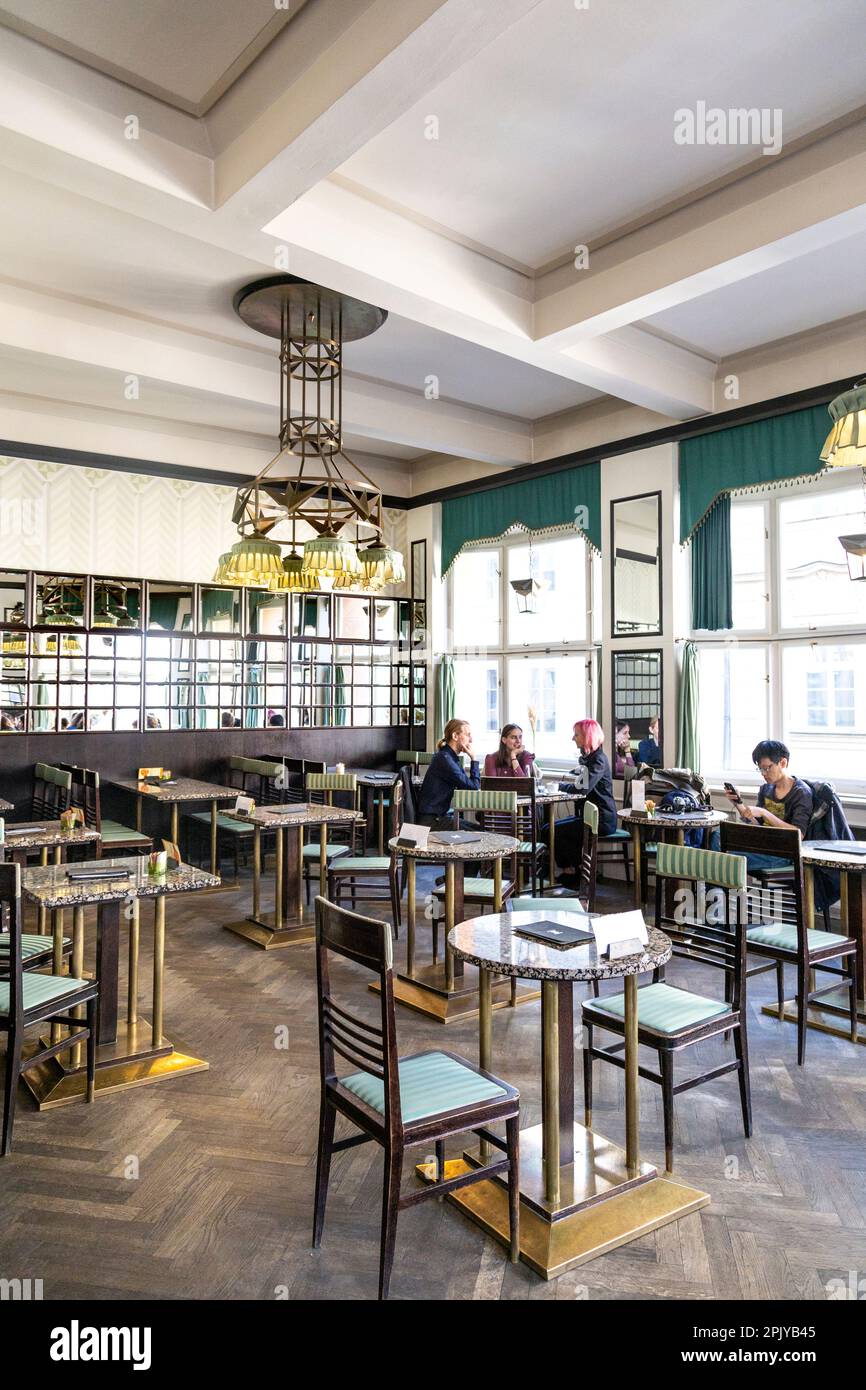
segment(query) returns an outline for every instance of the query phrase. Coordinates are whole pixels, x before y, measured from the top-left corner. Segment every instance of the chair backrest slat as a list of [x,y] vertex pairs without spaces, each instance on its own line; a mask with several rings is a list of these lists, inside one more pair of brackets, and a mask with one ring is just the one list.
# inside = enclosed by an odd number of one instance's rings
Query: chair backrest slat
[[[338,1055],[383,1083],[385,1125],[392,1129],[402,1123],[401,1119],[393,979],[393,949],[390,925],[341,908],[318,895],[315,902],[320,1056],[323,1085],[337,1081],[334,1057]],[[329,953],[342,956],[374,973],[380,981],[380,1024],[379,1029],[335,1003],[332,995],[329,967]]]
[[730,995],[733,1009],[741,1008],[744,999],[746,948],[746,917],[745,910],[746,862],[745,857],[659,842],[657,850],[655,923],[672,941],[674,955],[715,967],[732,977]]

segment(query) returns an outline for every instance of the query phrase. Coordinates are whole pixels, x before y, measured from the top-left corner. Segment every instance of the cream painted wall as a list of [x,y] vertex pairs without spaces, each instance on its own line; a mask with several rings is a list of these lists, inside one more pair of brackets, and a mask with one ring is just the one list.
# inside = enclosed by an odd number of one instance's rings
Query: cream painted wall
[[[218,557],[238,536],[230,518],[236,490],[232,487],[86,467],[0,457],[0,564],[13,568],[49,568],[110,575],[205,582],[212,579]],[[385,513],[385,532],[388,542],[407,554],[407,512],[393,508]],[[391,596],[403,596],[403,585],[388,589]]]

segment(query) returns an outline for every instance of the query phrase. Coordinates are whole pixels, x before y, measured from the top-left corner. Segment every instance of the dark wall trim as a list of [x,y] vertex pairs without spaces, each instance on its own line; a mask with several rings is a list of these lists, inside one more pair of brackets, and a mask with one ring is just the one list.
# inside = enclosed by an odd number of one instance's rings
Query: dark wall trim
[[[198,469],[158,461],[32,444],[0,439],[0,454],[25,459],[51,462],[159,477],[164,477],[236,488],[253,482],[253,475]],[[383,495],[383,505],[390,509],[406,510],[409,506],[408,499]]]
[[839,380],[709,416],[699,417],[651,431],[602,444],[535,464],[521,465],[502,474],[493,475],[421,494],[406,501],[403,505],[411,509],[452,498],[469,495],[512,483],[545,476],[582,464],[596,461],[660,444],[711,433],[737,425],[785,414],[791,411],[827,403],[865,375],[861,372]]

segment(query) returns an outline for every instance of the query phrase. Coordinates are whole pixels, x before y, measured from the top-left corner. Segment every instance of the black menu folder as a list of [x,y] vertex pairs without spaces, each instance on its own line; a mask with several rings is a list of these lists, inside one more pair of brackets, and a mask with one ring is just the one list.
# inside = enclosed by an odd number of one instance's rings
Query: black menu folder
[[513,927],[513,931],[520,936],[561,949],[567,949],[582,944],[593,942],[595,938],[593,931],[545,919],[530,924]]

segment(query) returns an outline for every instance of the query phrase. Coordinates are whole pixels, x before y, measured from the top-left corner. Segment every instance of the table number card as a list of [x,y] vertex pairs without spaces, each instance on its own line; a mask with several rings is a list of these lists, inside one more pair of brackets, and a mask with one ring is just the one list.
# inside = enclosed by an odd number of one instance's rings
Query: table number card
[[404,822],[397,841],[398,845],[411,846],[422,849],[427,847],[430,829],[426,826]]
[[234,809],[235,813],[245,816],[250,816],[255,809],[255,800],[249,796],[238,795],[236,799]]
[[646,784],[642,779],[634,778],[631,782],[631,807],[633,811],[644,811],[646,808]]
[[624,956],[633,954],[648,942],[647,928],[642,914],[638,909],[625,912],[599,915],[591,919],[591,924],[596,940],[596,945],[599,956],[608,953],[611,959],[620,959]]

